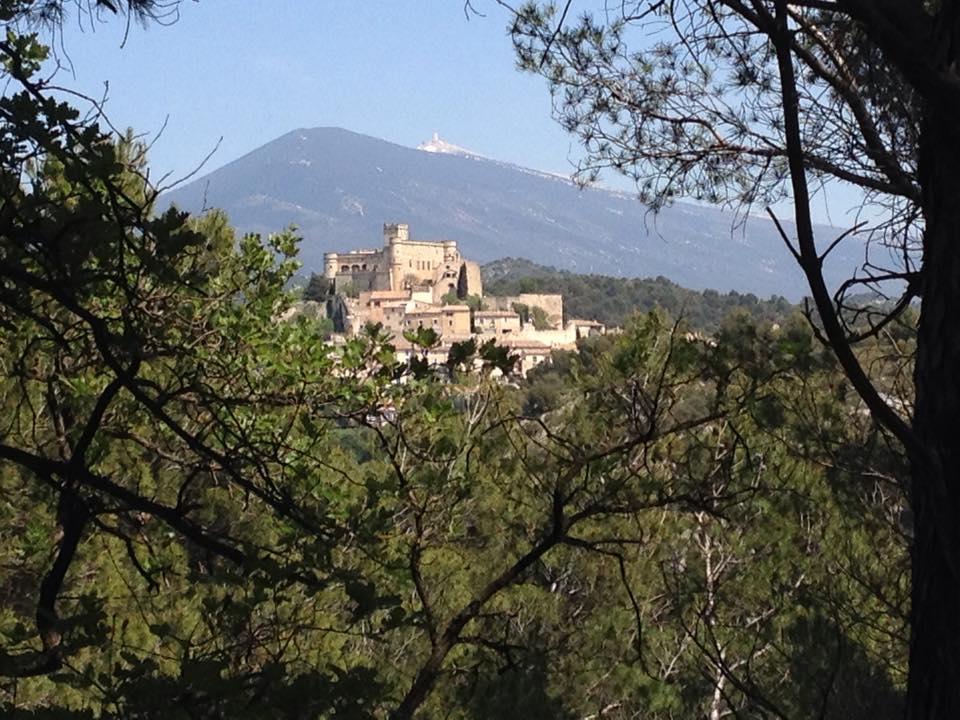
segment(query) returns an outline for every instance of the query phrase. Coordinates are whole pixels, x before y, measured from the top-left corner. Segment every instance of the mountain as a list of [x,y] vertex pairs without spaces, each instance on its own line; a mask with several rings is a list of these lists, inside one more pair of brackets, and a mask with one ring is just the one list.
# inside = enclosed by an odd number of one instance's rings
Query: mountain
[[487,158],[467,149],[448,142],[440,138],[438,133],[435,132],[429,140],[418,145],[416,149],[422,151],[434,153],[451,154],[485,160],[489,158]]
[[[715,208],[678,202],[655,215],[628,194],[598,189],[582,189],[559,177],[482,157],[435,138],[420,151],[337,128],[297,129],[198,179],[166,194],[164,198],[191,212],[214,206],[225,210],[239,230],[268,233],[294,224],[304,239],[300,255],[306,272],[322,270],[323,252],[380,246],[383,222],[408,222],[413,239],[456,239],[466,257],[483,262],[514,255],[565,270],[619,276],[664,276],[688,288],[748,291],[764,297],[777,293],[795,301],[806,292],[803,276],[768,219],[751,217],[739,228],[733,214]],[[836,282],[862,261],[863,251],[848,239],[832,253],[826,274]],[[825,239],[833,239],[838,231],[820,228]]]

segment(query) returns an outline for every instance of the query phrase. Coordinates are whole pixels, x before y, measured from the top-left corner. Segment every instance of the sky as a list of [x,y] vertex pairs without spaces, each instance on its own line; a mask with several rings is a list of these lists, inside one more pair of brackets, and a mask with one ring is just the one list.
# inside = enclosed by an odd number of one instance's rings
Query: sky
[[437,133],[445,140],[490,157],[552,172],[570,173],[577,145],[551,118],[551,104],[545,80],[518,72],[507,32],[508,13],[491,0],[474,0],[474,6],[486,16],[465,15],[462,0],[199,0],[183,0],[178,21],[170,26],[133,27],[124,44],[124,20],[109,21],[93,28],[75,13],[63,32],[60,83],[100,98],[108,87],[107,114],[115,128],[129,127],[151,139],[167,124],[150,152],[154,176],[167,171],[179,176],[191,171],[217,146],[204,171],[215,169],[283,134],[301,127],[336,126],[413,147]]
[[[294,129],[333,125],[414,148],[437,132],[442,139],[488,157],[543,171],[570,175],[580,152],[578,143],[553,120],[546,80],[517,70],[508,31],[509,13],[493,0],[471,0],[479,14],[466,14],[461,0],[181,0],[177,21],[169,25],[132,26],[103,12],[104,23],[93,23],[74,9],[54,47],[62,67],[56,82],[96,98],[106,97],[105,111],[112,125],[121,131],[129,127],[151,142],[151,178],[176,180],[196,171],[203,175]],[[834,224],[844,213],[815,202],[814,220]],[[829,194],[847,209],[857,197],[836,189]],[[600,179],[607,186],[629,191],[626,180],[606,175]],[[777,211],[789,217],[791,208],[784,203]]]

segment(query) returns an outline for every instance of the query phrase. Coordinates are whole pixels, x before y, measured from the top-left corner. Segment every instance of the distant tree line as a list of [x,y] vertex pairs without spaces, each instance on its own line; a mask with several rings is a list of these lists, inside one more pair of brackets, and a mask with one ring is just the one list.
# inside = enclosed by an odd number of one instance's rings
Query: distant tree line
[[619,326],[633,313],[661,309],[676,317],[683,317],[692,328],[712,331],[718,329],[722,320],[734,310],[745,310],[754,320],[780,322],[796,308],[783,297],[776,296],[763,300],[751,293],[728,292],[722,293],[715,290],[696,291],[684,288],[662,276],[654,278],[622,278],[590,274],[578,274],[539,265],[524,260],[504,259],[483,266],[485,291],[491,295],[516,295],[522,293],[558,293],[563,295],[565,319],[573,317],[598,320],[608,325]]

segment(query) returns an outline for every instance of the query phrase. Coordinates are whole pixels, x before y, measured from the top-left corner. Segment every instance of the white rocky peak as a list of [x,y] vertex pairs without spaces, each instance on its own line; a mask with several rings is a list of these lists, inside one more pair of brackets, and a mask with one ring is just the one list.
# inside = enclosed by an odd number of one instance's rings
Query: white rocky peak
[[418,145],[417,149],[422,151],[434,153],[450,154],[473,157],[482,157],[481,155],[465,148],[453,144],[441,139],[438,133],[434,132],[430,140]]

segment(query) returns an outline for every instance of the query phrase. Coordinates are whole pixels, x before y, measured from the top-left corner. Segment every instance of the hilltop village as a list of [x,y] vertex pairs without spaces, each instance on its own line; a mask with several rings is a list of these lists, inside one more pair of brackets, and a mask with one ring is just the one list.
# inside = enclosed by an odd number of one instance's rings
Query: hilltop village
[[602,323],[583,319],[564,319],[562,295],[556,294],[522,294],[514,296],[484,296],[479,264],[461,257],[456,241],[411,240],[407,224],[385,224],[383,228],[383,248],[326,253],[324,257],[324,274],[334,295],[326,308],[337,332],[350,336],[369,323],[379,323],[396,337],[394,343],[399,353],[413,354],[414,347],[402,334],[420,328],[431,328],[440,336],[440,344],[427,355],[430,362],[444,363],[453,343],[475,337],[483,341],[493,338],[519,357],[518,370],[523,373],[547,359],[553,349],[574,349],[578,338],[606,332]]

